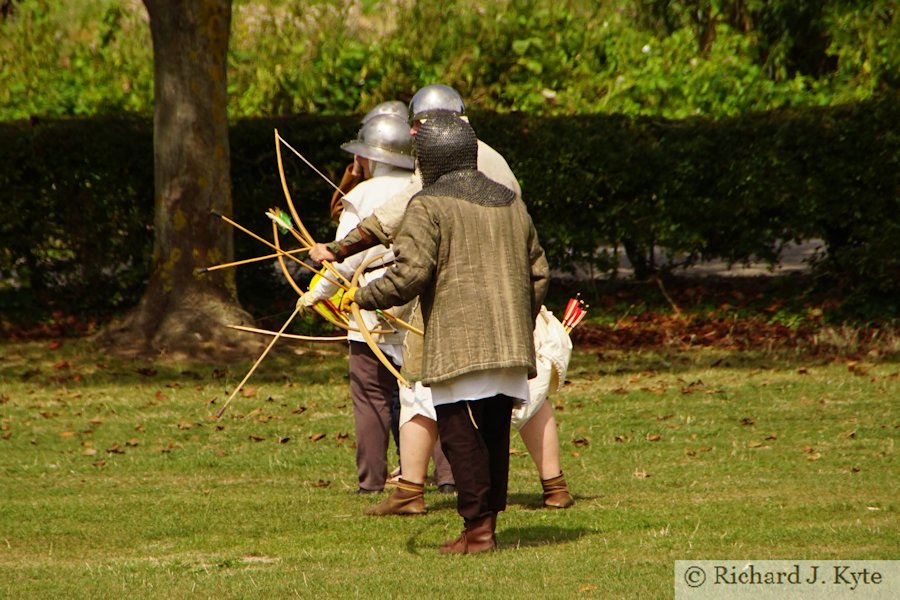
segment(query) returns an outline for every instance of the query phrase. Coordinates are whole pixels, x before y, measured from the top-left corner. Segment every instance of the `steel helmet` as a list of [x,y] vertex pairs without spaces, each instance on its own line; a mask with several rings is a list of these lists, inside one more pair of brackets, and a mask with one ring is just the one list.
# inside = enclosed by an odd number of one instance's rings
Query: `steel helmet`
[[407,118],[407,105],[397,99],[380,103],[370,110],[361,120],[361,124],[365,124],[374,117],[382,114],[393,115],[402,119]]
[[410,123],[431,117],[436,112],[450,112],[458,116],[464,114],[465,108],[461,95],[454,88],[441,84],[434,84],[423,87],[415,93],[409,104],[408,116]]
[[389,164],[410,170],[414,169],[415,165],[413,154],[413,140],[408,123],[404,119],[389,115],[378,115],[373,117],[360,128],[356,139],[341,145],[341,149],[347,152],[380,162]]

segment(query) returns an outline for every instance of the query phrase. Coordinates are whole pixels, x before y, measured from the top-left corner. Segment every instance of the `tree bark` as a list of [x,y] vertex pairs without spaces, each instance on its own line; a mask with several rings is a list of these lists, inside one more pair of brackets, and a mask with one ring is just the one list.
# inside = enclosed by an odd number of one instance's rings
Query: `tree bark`
[[194,0],[187,2],[144,0],[150,19],[154,56],[154,93],[155,242],[151,275],[145,294],[136,309],[119,322],[111,324],[98,338],[111,349],[126,353],[177,354],[203,360],[220,360],[226,356],[254,354],[261,343],[224,326],[230,324],[250,322],[251,318],[238,304],[233,271],[224,268],[198,277],[195,269],[229,261],[233,259],[233,232],[209,213],[213,209],[230,216],[232,209],[227,111],[226,62],[231,19],[231,0]]

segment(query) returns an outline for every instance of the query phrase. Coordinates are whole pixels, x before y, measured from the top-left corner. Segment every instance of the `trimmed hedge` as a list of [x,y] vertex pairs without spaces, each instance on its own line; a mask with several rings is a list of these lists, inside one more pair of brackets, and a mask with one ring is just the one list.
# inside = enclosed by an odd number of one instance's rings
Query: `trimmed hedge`
[[[614,264],[608,248],[622,248],[642,274],[708,259],[777,261],[782,242],[823,238],[829,253],[816,266],[815,275],[852,305],[876,307],[883,314],[897,315],[900,280],[900,100],[895,93],[871,101],[833,108],[773,112],[715,121],[700,119],[668,121],[611,116],[543,117],[473,113],[470,117],[479,137],[505,155],[519,178],[552,266],[563,271],[588,262],[598,274],[609,273]],[[18,301],[50,301],[64,297],[66,305],[90,312],[115,311],[137,302],[146,280],[152,243],[153,186],[152,125],[148,118],[97,118],[0,124],[0,274],[5,284],[19,287]],[[240,120],[231,127],[232,176],[235,220],[264,236],[271,228],[265,209],[284,205],[274,154],[273,128],[334,181],[350,158],[338,146],[356,135],[357,117],[298,117]],[[334,235],[326,213],[332,188],[285,148],[284,156],[288,180],[305,222],[319,240]],[[238,287],[243,303],[254,313],[270,311],[274,297],[283,299],[287,288],[271,264],[238,267]],[[257,242],[235,231],[237,259],[269,252]],[[670,252],[669,261],[654,266],[650,249],[656,245]]]

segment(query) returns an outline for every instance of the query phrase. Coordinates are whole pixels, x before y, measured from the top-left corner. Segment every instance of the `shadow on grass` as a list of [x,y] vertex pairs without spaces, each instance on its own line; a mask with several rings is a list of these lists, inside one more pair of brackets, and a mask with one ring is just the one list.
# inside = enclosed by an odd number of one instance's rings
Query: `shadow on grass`
[[577,528],[567,528],[544,525],[521,527],[503,528],[501,522],[497,533],[498,545],[501,550],[524,547],[545,546],[549,544],[559,544],[572,542],[589,535],[594,535],[602,533],[599,529]]
[[[545,508],[543,504],[543,496],[539,493],[516,493],[508,495],[507,502],[507,506],[516,506],[525,510],[547,510],[553,512],[557,512],[561,509]],[[594,496],[573,495],[577,505],[578,501],[590,501],[597,498]]]
[[[553,509],[545,508],[543,504],[543,499],[541,493],[514,493],[508,495],[507,503],[508,507],[514,506],[527,511],[538,510],[545,510],[558,513],[559,509]],[[429,512],[446,511],[444,510],[456,511],[456,494],[439,494],[435,492],[428,491],[426,494],[426,500]],[[596,496],[573,495],[577,503],[580,502],[588,502],[596,499]]]
[[[500,550],[522,547],[544,546],[550,544],[567,543],[589,535],[602,533],[599,529],[557,527],[550,525],[545,525],[522,527],[503,527],[503,514],[499,521],[497,536]],[[422,542],[422,537],[433,528],[444,528],[438,521],[416,521],[419,525],[406,542],[406,550],[411,554],[419,554],[437,551],[437,545]],[[529,511],[548,511],[561,514],[563,511],[544,508],[541,494],[522,494],[509,494],[507,506],[516,506]],[[456,495],[432,493],[425,494],[429,513],[450,511],[456,513]],[[576,502],[592,500],[591,496],[576,496]],[[453,532],[448,535],[448,539],[458,534]],[[460,519],[460,532],[463,523]]]
[[[501,516],[497,532],[498,550],[503,550],[527,547],[545,546],[551,544],[560,544],[572,542],[589,535],[594,535],[603,533],[599,530],[580,527],[574,528],[567,528],[544,525],[521,527],[503,527]],[[433,521],[416,529],[406,542],[406,550],[411,554],[418,555],[428,553],[437,553],[439,545],[429,542],[423,542],[422,538],[429,530],[444,527],[438,523]],[[448,540],[458,536],[456,531],[447,536]]]

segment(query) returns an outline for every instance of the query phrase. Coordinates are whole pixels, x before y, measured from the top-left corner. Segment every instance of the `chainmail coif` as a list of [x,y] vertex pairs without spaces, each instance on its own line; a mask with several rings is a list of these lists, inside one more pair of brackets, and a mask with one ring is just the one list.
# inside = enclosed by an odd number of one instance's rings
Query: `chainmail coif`
[[513,191],[487,177],[477,170],[478,139],[469,123],[450,112],[437,114],[423,123],[414,137],[418,168],[422,176],[423,186],[422,194],[455,197],[484,206],[507,206],[517,197]]

